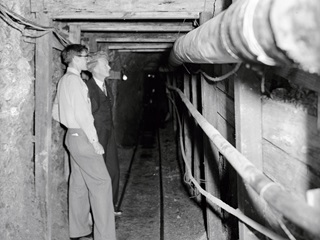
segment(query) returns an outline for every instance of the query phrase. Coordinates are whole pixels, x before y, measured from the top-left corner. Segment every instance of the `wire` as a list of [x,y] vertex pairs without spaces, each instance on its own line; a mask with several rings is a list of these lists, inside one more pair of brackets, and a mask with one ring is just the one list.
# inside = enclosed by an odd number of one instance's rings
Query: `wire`
[[203,75],[205,79],[212,82],[216,82],[224,80],[228,78],[234,74],[238,71],[242,63],[243,62],[240,62],[236,64],[236,66],[232,70],[227,73],[223,75],[218,77],[214,77],[210,76],[206,73],[200,69],[194,72],[190,73],[189,69],[183,64],[184,67],[189,74],[197,74],[199,73]]
[[[179,113],[176,105],[174,100],[170,97],[168,96],[174,107],[177,118],[177,120],[179,127],[180,144],[181,152],[185,165],[187,170],[185,174],[188,174],[189,179],[202,195],[206,197],[209,201],[217,205],[221,208],[223,209],[237,218],[244,223],[268,237],[272,239],[279,240],[286,240],[283,237],[273,232],[267,228],[251,219],[242,213],[239,209],[235,209],[221,200],[219,198],[215,197],[203,189],[200,185],[194,178],[192,175],[191,169],[188,163],[187,158],[183,144],[182,127],[182,125]],[[175,89],[174,87],[170,86],[170,88],[167,84],[167,88],[172,89],[170,90]]]
[[[33,22],[23,17],[8,9],[7,7],[0,3],[0,17],[10,26],[14,28],[22,33],[23,37],[30,38],[37,38],[41,37],[50,32],[52,32],[58,39],[61,43],[61,44],[65,46],[71,43],[70,41],[65,38],[60,34],[58,30],[53,27],[43,26]],[[36,33],[33,31],[43,31],[40,33]]]

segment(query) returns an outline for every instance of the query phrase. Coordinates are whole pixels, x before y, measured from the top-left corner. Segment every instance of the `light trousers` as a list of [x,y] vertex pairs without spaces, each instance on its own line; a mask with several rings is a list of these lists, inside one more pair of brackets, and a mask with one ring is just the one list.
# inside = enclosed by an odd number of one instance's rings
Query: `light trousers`
[[94,224],[94,240],[116,240],[114,212],[111,180],[102,156],[95,153],[93,146],[88,140],[84,132],[80,129],[68,129],[65,142],[70,154],[70,160],[71,170],[69,188],[69,225],[70,237],[73,238],[84,236],[90,234],[92,229],[89,215],[91,206]]

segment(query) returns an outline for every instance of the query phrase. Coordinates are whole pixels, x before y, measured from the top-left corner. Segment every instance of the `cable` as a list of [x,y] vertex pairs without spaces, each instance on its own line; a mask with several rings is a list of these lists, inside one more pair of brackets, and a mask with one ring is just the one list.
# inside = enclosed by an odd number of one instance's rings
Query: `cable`
[[243,62],[240,62],[236,64],[236,66],[232,70],[225,74],[221,76],[217,77],[212,77],[210,76],[206,73],[200,69],[194,72],[190,73],[189,69],[183,64],[184,67],[189,74],[195,74],[199,73],[203,75],[205,79],[212,82],[216,82],[224,80],[228,78],[234,74],[238,71],[242,63]]
[[[179,131],[180,141],[181,153],[186,166],[187,174],[189,175],[189,179],[199,191],[202,195],[206,197],[209,201],[217,205],[223,209],[237,218],[244,223],[268,237],[275,240],[286,240],[283,237],[271,231],[267,228],[251,219],[242,213],[239,209],[235,209],[230,206],[218,198],[215,197],[203,189],[195,179],[193,178],[190,166],[188,165],[184,147],[183,145],[182,126],[180,117],[178,111],[177,107],[174,101],[171,97],[168,97],[172,103],[174,107],[176,113],[178,125],[179,125]],[[175,88],[170,86],[171,90]]]
[[[53,27],[43,26],[33,22],[23,17],[8,9],[7,7],[0,3],[0,17],[10,26],[14,28],[22,33],[23,37],[32,38],[37,38],[41,37],[50,32],[52,32],[58,39],[61,43],[61,44],[65,46],[71,43],[71,42],[62,36],[58,31],[58,30]],[[41,33],[35,33],[31,31],[44,31]]]

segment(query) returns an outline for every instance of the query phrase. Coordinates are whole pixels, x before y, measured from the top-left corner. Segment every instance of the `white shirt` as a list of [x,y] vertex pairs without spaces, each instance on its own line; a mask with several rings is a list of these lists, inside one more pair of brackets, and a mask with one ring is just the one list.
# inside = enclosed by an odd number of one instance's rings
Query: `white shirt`
[[58,86],[57,94],[53,108],[52,114],[54,119],[58,121],[68,128],[80,128],[84,131],[88,138],[90,142],[97,142],[98,140],[97,134],[96,130],[94,126],[94,119],[91,112],[91,104],[90,99],[88,96],[88,90],[87,86],[83,81],[80,76],[80,72],[73,68],[68,67],[66,74],[60,79]]

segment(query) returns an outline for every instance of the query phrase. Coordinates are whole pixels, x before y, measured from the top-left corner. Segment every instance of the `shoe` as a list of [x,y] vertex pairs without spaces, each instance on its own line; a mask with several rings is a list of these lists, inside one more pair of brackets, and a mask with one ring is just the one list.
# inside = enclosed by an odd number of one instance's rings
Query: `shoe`
[[121,216],[122,215],[122,211],[120,210],[118,210],[114,212],[114,215],[117,216]]

